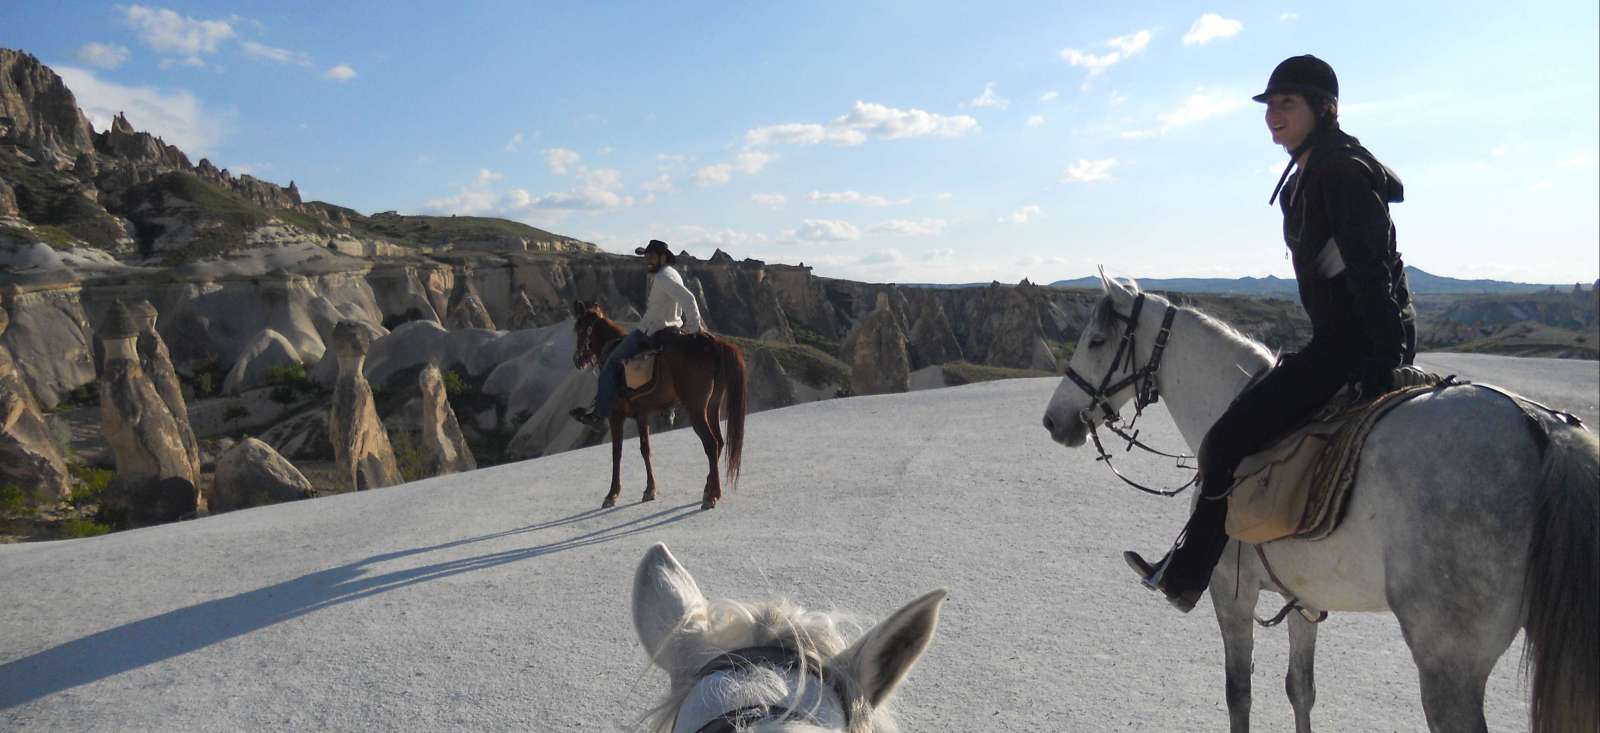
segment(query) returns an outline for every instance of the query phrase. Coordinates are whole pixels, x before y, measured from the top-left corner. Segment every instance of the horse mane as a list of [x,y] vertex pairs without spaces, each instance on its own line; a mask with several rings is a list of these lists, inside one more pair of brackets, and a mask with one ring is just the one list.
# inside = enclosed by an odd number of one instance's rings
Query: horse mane
[[[787,599],[779,599],[749,603],[723,599],[711,600],[690,612],[676,630],[661,644],[661,655],[682,655],[672,661],[672,688],[662,702],[645,712],[637,724],[649,731],[670,732],[676,713],[695,684],[694,672],[721,653],[741,648],[771,645],[786,647],[800,653],[800,685],[817,682],[804,671],[808,659],[820,660],[842,697],[850,718],[849,733],[895,733],[897,726],[887,707],[872,708],[850,674],[849,661],[839,657],[865,629],[855,617],[842,612],[808,611]],[[736,698],[782,700],[790,692],[788,679],[761,666],[743,671],[729,680],[729,694]],[[767,730],[769,724],[756,724],[750,731]],[[787,723],[781,730],[795,730],[795,723]]]
[[[1180,313],[1194,317],[1203,329],[1221,337],[1232,346],[1255,353],[1270,362],[1277,362],[1277,353],[1226,322],[1190,305],[1177,306]],[[1113,324],[1116,315],[1114,299],[1108,291],[1096,305],[1091,314],[1091,326],[1102,333],[1107,331]],[[1169,299],[1156,294],[1145,292],[1146,299],[1162,306],[1172,305]]]

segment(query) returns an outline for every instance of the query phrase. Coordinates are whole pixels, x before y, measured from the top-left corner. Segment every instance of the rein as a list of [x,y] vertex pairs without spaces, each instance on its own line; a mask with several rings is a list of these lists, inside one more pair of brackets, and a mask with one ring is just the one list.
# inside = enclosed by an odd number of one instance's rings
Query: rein
[[600,350],[593,349],[590,343],[595,327],[605,319],[598,315],[588,319],[586,324],[578,327],[572,360],[575,368],[580,371],[594,367],[603,359],[604,345]]
[[[696,684],[714,675],[757,666],[764,666],[785,671],[802,671],[807,676],[815,678],[825,690],[831,691],[839,698],[841,713],[848,716],[842,703],[844,696],[824,678],[822,664],[815,658],[784,646],[768,645],[738,649],[715,657],[700,668],[695,674]],[[793,720],[818,724],[823,723],[814,712],[822,699],[812,698],[809,708],[800,704],[807,700],[803,697],[791,707],[780,704],[754,704],[731,709],[716,714],[694,729],[691,733],[734,733],[757,722]],[[692,729],[679,727],[685,721],[675,718],[672,730],[688,732]]]
[[[1199,471],[1185,483],[1173,489],[1154,489],[1129,479],[1114,466],[1112,454],[1105,449],[1099,437],[1092,413],[1097,407],[1104,415],[1104,427],[1127,442],[1125,453],[1136,447],[1156,455],[1175,459],[1177,468],[1195,468],[1187,463],[1193,455],[1168,453],[1152,448],[1138,440],[1139,433],[1135,426],[1144,408],[1159,401],[1156,379],[1178,307],[1168,304],[1149,359],[1144,366],[1136,368],[1135,337],[1146,294],[1140,293],[1136,296],[1130,317],[1125,317],[1111,309],[1112,316],[1127,323],[1127,328],[1121,339],[1116,354],[1097,388],[1068,364],[1065,375],[1091,398],[1091,405],[1079,413],[1079,419],[1087,427],[1098,455],[1097,460],[1105,463],[1115,476],[1130,486],[1148,494],[1167,497],[1176,496],[1199,482]],[[1120,414],[1110,403],[1111,396],[1130,386],[1135,390],[1135,413],[1125,429],[1119,428]],[[1113,381],[1119,370],[1127,371],[1126,376]]]

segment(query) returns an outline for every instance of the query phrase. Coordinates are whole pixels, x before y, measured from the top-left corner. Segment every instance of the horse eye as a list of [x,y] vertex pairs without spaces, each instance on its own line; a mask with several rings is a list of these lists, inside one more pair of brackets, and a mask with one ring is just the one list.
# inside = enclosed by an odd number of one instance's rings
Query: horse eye
[[1105,338],[1098,336],[1092,336],[1088,344],[1090,348],[1096,348],[1102,346],[1105,342]]

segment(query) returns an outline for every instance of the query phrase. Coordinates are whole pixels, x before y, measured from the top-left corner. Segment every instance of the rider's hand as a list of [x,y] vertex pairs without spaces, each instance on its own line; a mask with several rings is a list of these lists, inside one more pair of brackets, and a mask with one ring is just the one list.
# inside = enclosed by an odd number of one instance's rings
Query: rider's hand
[[1362,360],[1358,369],[1357,378],[1360,389],[1360,394],[1365,398],[1373,398],[1392,390],[1394,386],[1394,379],[1393,370],[1398,366],[1387,359],[1371,357]]

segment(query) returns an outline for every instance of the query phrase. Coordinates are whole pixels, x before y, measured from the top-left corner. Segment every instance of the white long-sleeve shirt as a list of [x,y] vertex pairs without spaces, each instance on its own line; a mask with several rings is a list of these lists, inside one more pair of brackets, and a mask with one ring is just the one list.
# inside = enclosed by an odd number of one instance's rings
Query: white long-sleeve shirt
[[666,327],[678,326],[688,333],[695,333],[702,330],[702,322],[695,296],[685,285],[679,273],[671,266],[664,266],[651,278],[646,309],[637,327],[648,336]]

